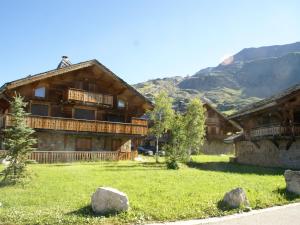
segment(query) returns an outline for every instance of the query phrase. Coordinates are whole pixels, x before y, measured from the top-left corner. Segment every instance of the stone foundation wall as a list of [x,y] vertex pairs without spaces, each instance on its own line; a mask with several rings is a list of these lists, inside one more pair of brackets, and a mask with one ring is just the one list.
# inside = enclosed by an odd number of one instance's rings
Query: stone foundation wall
[[254,143],[249,141],[242,141],[235,144],[236,153],[237,161],[238,163],[256,165],[260,166],[273,167],[279,167],[295,169],[300,169],[300,139],[296,139],[296,141],[292,143],[289,149],[287,151],[286,148],[289,142],[286,140],[277,140],[278,147],[270,140],[264,140],[258,141]]
[[91,138],[92,142],[92,151],[114,151],[119,150],[123,152],[131,152],[131,139],[128,137],[117,137],[118,140],[120,140],[120,146],[115,146],[112,144],[114,137],[108,136],[85,136],[66,134],[61,133],[43,132],[36,132],[35,134],[38,142],[37,145],[37,151],[76,151],[76,139],[82,137],[87,137]]
[[204,144],[202,150],[203,148],[203,153],[208,154],[214,155],[221,154],[234,154],[234,146],[233,144],[229,144],[225,143],[221,140],[212,140],[208,141],[207,139]]

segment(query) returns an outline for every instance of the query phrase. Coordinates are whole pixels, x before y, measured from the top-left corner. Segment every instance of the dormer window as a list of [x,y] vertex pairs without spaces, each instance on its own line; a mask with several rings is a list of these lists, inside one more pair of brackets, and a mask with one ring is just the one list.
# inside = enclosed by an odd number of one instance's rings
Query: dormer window
[[118,99],[118,108],[125,108],[126,106],[126,102],[124,100],[120,99]]
[[46,90],[45,87],[40,87],[36,89],[35,89],[34,93],[35,97],[44,98],[45,98],[45,94]]

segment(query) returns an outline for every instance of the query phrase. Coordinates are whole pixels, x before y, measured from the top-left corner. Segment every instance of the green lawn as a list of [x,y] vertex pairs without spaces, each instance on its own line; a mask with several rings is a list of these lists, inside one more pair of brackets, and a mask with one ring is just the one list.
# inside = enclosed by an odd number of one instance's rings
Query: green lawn
[[[285,184],[283,176],[283,170],[230,164],[227,156],[199,156],[194,158],[194,163],[177,171],[167,170],[163,164],[157,165],[153,162],[104,162],[82,163],[47,165],[29,165],[34,175],[31,182],[25,185],[5,186],[0,186],[0,201],[2,205],[0,209],[0,224],[98,224],[143,223],[149,221],[162,221],[209,217],[234,213],[235,211],[228,211],[220,208],[218,203],[226,192],[235,187],[243,187],[246,191],[252,208],[260,208],[288,203],[299,199],[285,193]],[[100,186],[110,186],[118,189],[128,194],[131,208],[129,212],[109,217],[97,217],[91,212],[90,203],[90,195]]]

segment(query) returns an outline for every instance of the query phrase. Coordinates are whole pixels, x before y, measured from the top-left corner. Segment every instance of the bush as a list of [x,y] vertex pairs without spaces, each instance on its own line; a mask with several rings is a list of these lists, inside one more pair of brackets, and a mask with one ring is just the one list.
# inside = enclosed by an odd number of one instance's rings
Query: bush
[[171,160],[173,161],[167,161],[167,169],[169,169],[178,170],[179,168],[179,164],[175,161]]

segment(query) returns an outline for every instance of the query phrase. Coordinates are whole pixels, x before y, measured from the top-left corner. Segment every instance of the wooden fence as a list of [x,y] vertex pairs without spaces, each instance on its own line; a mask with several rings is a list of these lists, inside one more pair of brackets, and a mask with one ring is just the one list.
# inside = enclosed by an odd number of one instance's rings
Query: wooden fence
[[[39,163],[55,163],[64,162],[85,161],[107,161],[130,160],[134,160],[134,158],[138,155],[137,151],[127,152],[100,151],[34,151],[28,155],[28,159],[30,160],[34,160]],[[6,153],[6,151],[1,149],[0,154],[0,158],[4,156]]]

